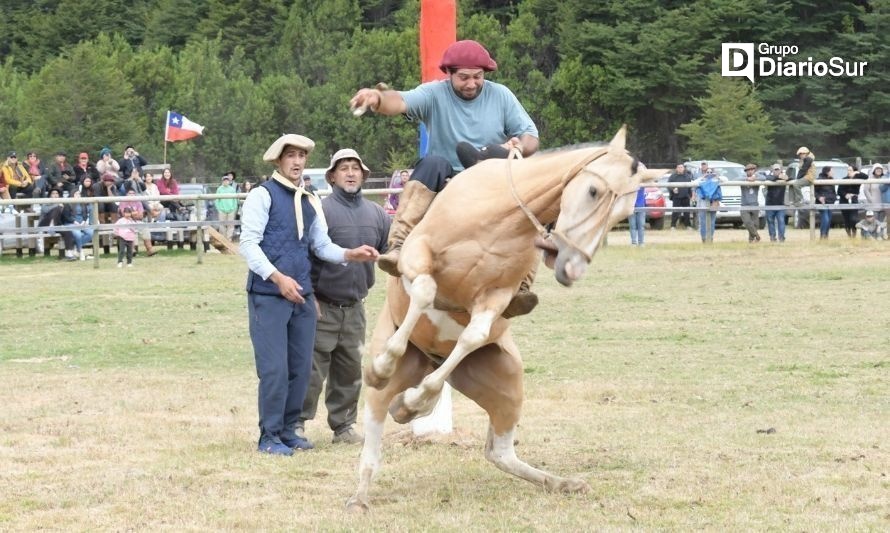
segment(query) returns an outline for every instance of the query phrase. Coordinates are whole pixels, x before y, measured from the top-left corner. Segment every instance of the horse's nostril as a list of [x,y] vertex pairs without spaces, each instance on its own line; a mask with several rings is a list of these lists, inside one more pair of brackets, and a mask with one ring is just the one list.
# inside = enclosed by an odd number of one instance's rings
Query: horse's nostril
[[589,189],[589,195],[593,198],[595,199],[597,196],[597,191],[595,187],[591,186]]

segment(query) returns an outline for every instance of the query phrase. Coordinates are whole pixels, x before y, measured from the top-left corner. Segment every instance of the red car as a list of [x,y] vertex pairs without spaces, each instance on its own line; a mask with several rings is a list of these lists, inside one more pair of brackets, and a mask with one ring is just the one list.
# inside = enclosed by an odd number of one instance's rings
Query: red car
[[647,208],[662,208],[657,210],[647,211],[646,218],[650,225],[650,228],[654,230],[662,230],[664,225],[665,211],[666,203],[664,195],[662,191],[659,187],[651,186],[645,188],[645,200]]

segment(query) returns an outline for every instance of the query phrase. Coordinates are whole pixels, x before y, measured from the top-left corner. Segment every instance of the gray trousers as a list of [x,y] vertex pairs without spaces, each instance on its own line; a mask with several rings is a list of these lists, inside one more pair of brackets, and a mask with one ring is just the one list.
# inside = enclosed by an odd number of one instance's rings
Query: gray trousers
[[759,216],[759,211],[748,211],[742,210],[740,213],[740,217],[743,224],[749,234],[749,240],[753,240],[757,234],[758,236]]
[[366,320],[363,305],[360,301],[352,307],[342,308],[319,300],[321,314],[317,324],[311,377],[307,394],[302,408],[301,421],[313,419],[316,414],[323,383],[327,381],[325,392],[325,404],[328,411],[327,421],[330,428],[336,433],[343,431],[356,423],[357,415],[357,406],[362,383],[361,348],[365,339]]

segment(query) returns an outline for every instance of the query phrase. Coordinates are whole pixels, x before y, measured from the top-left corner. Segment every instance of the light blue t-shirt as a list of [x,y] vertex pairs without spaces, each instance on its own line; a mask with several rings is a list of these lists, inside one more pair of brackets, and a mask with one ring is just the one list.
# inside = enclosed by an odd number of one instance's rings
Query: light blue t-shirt
[[538,130],[528,114],[516,97],[506,86],[486,80],[480,93],[474,100],[463,100],[455,94],[448,79],[423,84],[412,90],[399,92],[407,106],[406,116],[411,120],[423,122],[426,126],[429,134],[429,155],[436,155],[447,159],[455,169],[463,169],[456,153],[457,142],[465,141],[478,148],[494,143],[503,143],[510,138],[526,134],[538,137]]

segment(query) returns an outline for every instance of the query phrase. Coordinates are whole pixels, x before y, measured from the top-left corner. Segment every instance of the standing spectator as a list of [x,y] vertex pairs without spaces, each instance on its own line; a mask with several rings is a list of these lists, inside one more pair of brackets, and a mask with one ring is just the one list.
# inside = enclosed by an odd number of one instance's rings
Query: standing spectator
[[[131,213],[131,218],[137,222],[142,222],[145,218],[145,214],[143,202],[136,198],[136,188],[127,183],[126,190],[126,201],[121,201],[118,208],[119,216],[123,216],[123,212],[128,209]],[[146,254],[149,258],[157,253],[152,244],[152,237],[149,229],[145,228],[134,228],[138,237],[145,246]]]
[[31,181],[34,187],[33,194],[34,197],[40,197],[46,194],[47,189],[46,182],[46,178],[47,170],[43,162],[40,160],[35,152],[31,151],[26,156],[27,158],[25,164],[32,179]]
[[707,174],[708,170],[708,165],[707,161],[702,161],[699,168],[693,173],[693,178],[699,180],[703,178]]
[[856,227],[860,230],[862,239],[868,240],[869,239],[887,239],[887,225],[877,220],[873,210],[866,211],[864,219],[857,222]]
[[[882,222],[886,221],[884,213],[880,205],[882,201],[881,188],[879,183],[865,183],[860,185],[859,196],[859,202],[868,210],[873,210],[878,221]],[[869,177],[869,180],[878,180],[884,178],[884,170],[881,164],[875,164]]]
[[0,173],[7,189],[4,197],[10,199],[15,199],[18,194],[28,197],[33,196],[34,188],[33,180],[26,167],[18,161],[17,152],[13,151],[8,153],[6,160],[0,168]]
[[[167,168],[163,170],[162,179],[157,182],[157,186],[161,196],[176,195],[180,194],[179,184],[173,176],[171,169]],[[166,218],[176,220],[180,217],[179,212],[183,207],[179,201],[173,200],[161,202],[163,206],[167,208],[169,212]]]
[[[101,195],[109,197],[118,196],[120,191],[118,186],[121,180],[119,175],[120,167],[118,162],[112,157],[111,150],[107,147],[103,147],[100,151],[100,156],[99,160],[96,164],[96,168],[100,175],[101,191]],[[100,222],[105,223],[114,223],[118,218],[118,212],[117,205],[111,202],[107,202],[100,205]]]
[[372,261],[378,257],[377,250],[366,245],[346,250],[330,241],[320,201],[301,187],[301,177],[314,141],[301,135],[287,134],[277,139],[264,154],[263,159],[274,163],[277,168],[271,179],[251,191],[244,203],[240,248],[249,268],[247,283],[249,328],[259,381],[258,396],[260,438],[257,451],[278,455],[293,455],[293,448],[310,449],[313,445],[295,433],[310,379],[317,314],[310,275],[310,250],[321,260],[337,263],[349,261]]
[[[740,187],[741,193],[741,206],[740,215],[742,222],[748,233],[748,243],[759,242],[761,239],[758,232],[759,222],[759,209],[753,210],[748,210],[753,207],[759,207],[759,200],[758,198],[760,187],[759,185],[746,185]],[[746,182],[756,182],[757,178],[756,174],[757,168],[756,164],[750,163],[745,166]]]
[[[224,234],[227,239],[232,240],[234,233],[234,224],[238,206],[238,198],[220,198],[215,200],[215,205],[220,223],[219,228],[220,233]],[[216,190],[216,194],[236,194],[236,189],[232,184],[231,173],[228,173],[222,177],[222,183]]]
[[[326,380],[325,401],[328,425],[333,432],[333,443],[359,444],[364,439],[354,428],[362,379],[361,352],[366,332],[366,320],[363,302],[374,282],[374,265],[370,263],[344,265],[327,263],[313,256],[311,278],[319,310],[316,331],[311,379],[296,431],[299,436],[304,436],[305,421],[315,417],[323,384]],[[345,248],[353,248],[363,245],[373,247],[379,252],[385,249],[390,223],[389,218],[379,205],[363,198],[361,188],[371,172],[354,149],[342,149],[334,154],[325,176],[333,191],[321,202],[330,237],[333,243]]]
[[[66,258],[72,261],[78,258],[82,261],[86,260],[86,256],[83,248],[86,243],[92,241],[93,230],[87,227],[90,223],[90,208],[89,204],[74,203],[68,203],[63,206],[61,214],[61,222],[70,229],[70,238],[65,241],[66,247]],[[72,192],[72,197],[80,199],[82,195],[80,186]]]
[[[410,178],[410,174],[408,170],[401,170],[398,175],[393,177],[389,185],[389,188],[394,189],[403,189]],[[390,193],[387,197],[384,207],[388,212],[393,213],[397,211],[401,193]]]
[[[673,208],[683,208],[683,211],[672,211],[670,229],[675,230],[679,219],[687,229],[691,229],[691,212],[687,210],[690,206],[691,188],[683,187],[671,187],[669,190],[669,195]],[[682,163],[676,165],[675,172],[670,175],[667,183],[687,183],[691,182],[693,178],[691,173],[690,173]]]
[[[785,214],[785,209],[778,209],[784,205],[787,184],[786,187],[778,186],[772,186],[766,187],[765,198],[765,203],[768,208],[766,212],[766,217],[768,230],[771,242],[785,242],[785,231],[786,227]],[[782,170],[781,164],[773,164],[770,173],[765,180],[772,182],[788,184],[788,176]]]
[[[857,183],[849,185],[838,185],[837,192],[839,204],[847,206],[858,204],[858,195],[860,187]],[[850,238],[855,238],[857,231],[858,211],[853,209],[843,209],[841,212],[843,219],[846,233]],[[858,171],[857,167],[848,166],[846,176],[842,179],[849,180],[851,179],[862,180],[868,179],[865,174]]]
[[[820,239],[828,239],[831,222],[831,214],[830,206],[833,206],[837,199],[835,186],[831,185],[816,185],[814,191],[816,203],[824,207],[819,211],[820,219]],[[833,179],[831,167],[827,166],[822,169],[817,179],[824,180],[829,180]]]
[[134,244],[137,237],[135,229],[126,225],[135,224],[131,207],[125,207],[122,212],[122,217],[115,222],[116,227],[112,231],[117,238],[118,252],[117,268],[123,267],[123,258],[126,253],[127,267],[133,267],[133,256]]
[[796,179],[790,181],[787,190],[788,196],[786,199],[786,205],[801,206],[803,203],[803,198],[802,187],[812,184],[816,180],[815,155],[806,147],[803,146],[798,149],[797,153],[799,160],[799,168]]
[[637,208],[646,208],[644,187],[640,187],[637,193],[634,206],[634,210],[628,218],[628,220],[632,246],[643,246],[644,242],[644,237],[646,212]]
[[58,151],[55,160],[50,166],[47,177],[47,182],[50,189],[55,189],[59,190],[61,196],[69,195],[74,189],[76,185],[75,180],[75,174],[72,166],[67,160],[67,154],[63,151]]
[[700,179],[697,187],[695,190],[695,196],[696,204],[699,209],[698,214],[699,226],[702,242],[713,242],[713,238],[716,228],[717,211],[719,208],[722,197],[721,181],[717,176],[714,169],[708,168],[705,172],[704,177]]
[[73,167],[75,175],[75,183],[77,189],[79,187],[87,175],[92,178],[92,182],[94,183],[100,179],[100,175],[94,164],[90,162],[88,153],[83,152],[78,155],[78,161]]
[[883,222],[887,223],[890,218],[890,184],[881,184],[879,188],[881,192],[881,200],[883,204]]
[[[511,149],[518,149],[526,157],[539,150],[538,129],[518,99],[506,86],[485,80],[485,73],[495,71],[498,65],[481,44],[470,39],[452,43],[444,52],[439,68],[449,79],[425,83],[410,91],[400,91],[362,88],[350,100],[351,107],[359,109],[370,108],[373,112],[389,116],[402,115],[425,124],[430,134],[429,153],[417,162],[411,179],[405,187],[392,223],[387,253],[380,258],[378,265],[390,275],[398,276],[399,253],[405,238],[422,218],[436,195],[457,172],[479,160],[494,157],[507,158]],[[522,282],[503,315],[510,317],[528,313],[537,305],[538,297],[530,289],[536,269],[532,269]]]
[[305,175],[303,178],[303,188],[308,192],[313,194],[317,194],[317,189],[313,184],[312,186],[311,176]]
[[[243,206],[243,200],[239,200],[238,208],[236,214],[236,218],[235,235],[240,236],[241,230],[241,221]],[[250,192],[253,188],[253,184],[250,180],[245,180],[240,186],[239,192],[246,194]]]
[[125,149],[124,155],[119,162],[119,166],[122,176],[126,177],[131,176],[135,169],[140,179],[143,175],[143,168],[141,168],[149,163],[138,153],[132,145],[128,145]]

